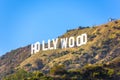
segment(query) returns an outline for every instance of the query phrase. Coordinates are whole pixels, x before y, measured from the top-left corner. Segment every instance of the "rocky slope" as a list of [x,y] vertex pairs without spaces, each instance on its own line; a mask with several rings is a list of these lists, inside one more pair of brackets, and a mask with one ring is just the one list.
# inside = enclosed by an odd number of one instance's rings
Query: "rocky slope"
[[87,44],[79,47],[70,48],[61,50],[61,49],[45,51],[41,51],[38,53],[30,57],[24,61],[20,64],[20,67],[25,69],[29,71],[37,70],[41,70],[47,72],[49,72],[50,68],[54,66],[54,65],[63,64],[65,65],[67,69],[75,69],[80,68],[86,65],[91,64],[108,63],[112,60],[119,56],[120,56],[120,22],[119,20],[117,21],[109,22],[109,23],[94,27],[81,29],[77,29],[71,30],[66,33],[59,38],[63,37],[78,36],[79,34],[86,33],[88,34],[88,40]]
[[9,73],[12,73],[12,69],[14,73],[14,71],[21,68],[25,70],[30,72],[38,70],[42,71],[44,73],[49,73],[50,69],[56,65],[60,65],[61,64],[65,66],[66,70],[70,70],[79,69],[84,67],[87,65],[97,65],[101,64],[110,65],[108,66],[112,68],[114,66],[110,64],[115,64],[116,66],[115,70],[119,71],[119,66],[118,68],[120,56],[120,20],[116,20],[116,21],[109,22],[109,23],[98,26],[84,28],[80,28],[71,30],[69,30],[63,35],[58,37],[60,38],[73,36],[75,37],[81,34],[86,33],[88,34],[88,40],[87,44],[78,47],[63,49],[50,50],[46,51],[41,51],[34,55],[30,56],[30,46],[23,48],[18,49],[8,53],[0,58],[0,76],[6,76],[8,72]]
[[12,50],[12,51],[7,53],[1,57],[0,58],[0,78],[9,74],[14,73],[16,67],[20,65],[21,61],[22,62],[29,57],[30,57],[30,45],[25,47],[24,47],[16,49],[17,50]]

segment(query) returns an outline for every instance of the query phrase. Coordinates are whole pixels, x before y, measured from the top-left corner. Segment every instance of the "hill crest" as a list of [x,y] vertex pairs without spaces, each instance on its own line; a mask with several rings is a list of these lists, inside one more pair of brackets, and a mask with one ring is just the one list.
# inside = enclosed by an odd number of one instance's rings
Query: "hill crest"
[[59,64],[65,65],[66,69],[69,70],[78,69],[82,68],[87,65],[104,64],[110,64],[119,60],[120,58],[120,20],[116,20],[116,21],[109,22],[109,23],[94,27],[80,28],[75,29],[71,30],[69,30],[63,35],[58,37],[61,38],[68,37],[72,36],[77,37],[77,35],[85,33],[88,34],[88,40],[87,44],[83,45],[84,46],[70,48],[62,49],[51,50],[45,51],[41,51],[36,54],[32,56],[30,56],[30,44],[29,46],[17,49],[10,52],[1,57],[0,58],[0,77],[2,77],[15,72],[16,70],[20,69],[20,68],[30,72],[38,70],[42,71],[44,73],[49,73],[50,69],[56,65],[61,65]]

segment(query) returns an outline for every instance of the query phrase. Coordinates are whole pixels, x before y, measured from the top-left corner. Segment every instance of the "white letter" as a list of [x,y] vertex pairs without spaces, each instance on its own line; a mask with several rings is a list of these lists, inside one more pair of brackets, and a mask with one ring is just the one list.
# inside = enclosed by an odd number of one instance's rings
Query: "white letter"
[[42,49],[44,50],[48,50],[48,48],[45,48],[45,43],[46,42],[42,41]]
[[76,40],[77,38],[76,42],[77,40],[76,44],[77,46],[81,46],[83,41],[81,40],[83,40],[81,35],[77,36]]
[[57,40],[53,39],[52,38],[54,49],[58,48],[57,47],[58,38],[55,39]]
[[69,40],[69,45],[70,49],[72,47],[74,47],[74,37],[70,37]]
[[40,51],[40,44],[41,43],[37,42],[36,43],[31,45],[31,55],[36,53]]
[[80,46],[87,43],[87,34],[85,33],[81,35],[76,38],[77,40],[76,45],[79,46]]
[[48,49],[53,49],[53,47],[51,47],[51,43],[50,42],[52,41],[48,40]]
[[87,34],[85,33],[81,35],[83,40],[81,41],[83,41],[82,44],[86,44],[87,42]]
[[67,38],[64,38],[62,39],[61,40],[62,49],[67,47]]

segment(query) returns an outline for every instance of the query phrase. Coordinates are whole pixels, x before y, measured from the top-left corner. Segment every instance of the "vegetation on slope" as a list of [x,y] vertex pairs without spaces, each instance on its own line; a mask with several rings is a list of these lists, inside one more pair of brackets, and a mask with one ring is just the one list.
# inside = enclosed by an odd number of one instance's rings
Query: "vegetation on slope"
[[[87,65],[84,67],[80,69],[74,70],[66,70],[65,66],[63,65],[57,65],[51,68],[50,72],[48,75],[41,73],[43,72],[37,71],[31,72],[27,72],[21,69],[22,70],[19,70],[15,73],[4,78],[3,80],[119,80],[120,76],[120,70],[119,65],[120,67],[120,59],[119,62],[115,63],[112,64],[112,63],[108,65],[108,64],[91,65]],[[119,72],[117,69],[115,68],[119,68],[119,69]],[[115,66],[117,67],[112,67]]]
[[30,57],[30,46],[26,46],[26,47],[19,48],[15,50],[13,50],[10,52],[9,52],[1,57],[0,58],[0,79],[4,76],[11,74],[15,72],[15,69],[18,65],[19,67],[19,64],[29,57]]
[[[120,64],[119,59],[120,61],[120,20],[116,20],[118,21],[113,21],[106,24],[100,25],[100,26],[74,29],[73,30],[69,30],[63,35],[58,37],[60,38],[73,36],[75,37],[81,34],[86,33],[88,34],[88,40],[87,44],[82,46],[78,47],[63,49],[50,50],[46,51],[41,51],[34,55],[30,56],[27,55],[27,54],[31,55],[30,54],[28,51],[30,50],[30,48],[26,50],[21,50],[19,53],[22,55],[15,59],[15,62],[10,60],[16,55],[19,55],[16,53],[20,50],[19,49],[10,53],[13,55],[9,58],[9,56],[10,54],[5,55],[5,57],[1,57],[0,62],[1,62],[0,67],[0,76],[6,76],[6,77],[3,79],[8,80],[50,80],[48,79],[53,80],[78,80],[98,80],[119,80],[120,76],[120,67],[119,69]],[[6,71],[3,70],[7,70],[6,73],[10,72],[9,70],[13,70],[12,75],[7,76],[9,74],[2,74]],[[7,66],[6,67],[6,62],[9,61],[11,61]],[[11,67],[10,68],[6,69],[7,67]],[[24,77],[19,77],[19,76],[23,76]],[[27,56],[23,56],[26,54]],[[22,68],[22,72],[21,70]]]
[[40,70],[45,73],[48,73],[53,66],[57,65],[62,64],[66,66],[67,66],[66,70],[77,69],[81,68],[88,64],[93,64],[106,63],[111,61],[115,58],[120,55],[120,36],[120,20],[117,21],[109,22],[110,23],[94,27],[81,29],[76,29],[68,31],[68,32],[58,38],[64,37],[77,36],[83,33],[87,33],[88,35],[88,40],[87,44],[82,46],[78,47],[63,49],[51,50],[45,51],[41,51],[22,62],[18,68],[22,68],[28,71]]

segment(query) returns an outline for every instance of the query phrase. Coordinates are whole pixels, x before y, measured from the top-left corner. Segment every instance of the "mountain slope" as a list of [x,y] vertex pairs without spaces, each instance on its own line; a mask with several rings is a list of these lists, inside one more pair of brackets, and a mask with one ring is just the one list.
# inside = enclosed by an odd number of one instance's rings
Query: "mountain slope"
[[15,67],[19,66],[20,63],[30,56],[30,45],[25,47],[24,47],[16,49],[17,50],[12,50],[12,51],[7,53],[1,57],[0,58],[0,78],[9,74],[14,73],[15,69]]
[[76,29],[70,30],[67,31],[64,35],[60,36],[59,37],[59,38],[63,38],[72,36],[76,37],[81,34],[86,33],[87,33],[88,37],[88,43],[79,47],[70,48],[62,49],[51,50],[45,51],[41,51],[34,55],[30,56],[30,46],[24,47],[25,48],[20,48],[16,50],[10,52],[0,58],[0,75],[1,77],[5,76],[4,77],[10,73],[13,73],[20,69],[23,69],[29,72],[40,71],[41,71],[46,74],[49,74],[51,69],[55,66],[58,65],[64,65],[66,70],[75,70],[84,68],[89,65],[98,65],[98,66],[102,64],[102,67],[105,68],[111,68],[115,70],[117,73],[117,71],[120,72],[119,64],[120,56],[120,20],[116,20],[116,21],[109,22],[109,23],[98,26],[92,27],[88,28],[90,27],[85,28],[81,27]]
[[88,40],[87,44],[79,47],[69,48],[61,50],[61,49],[45,51],[41,51],[38,53],[30,57],[24,61],[20,64],[20,67],[25,69],[29,71],[40,70],[42,70],[44,72],[49,72],[50,69],[55,65],[64,64],[68,70],[71,69],[77,69],[82,67],[88,64],[96,64],[103,63],[101,64],[108,63],[117,57],[120,56],[120,20],[117,21],[109,22],[110,23],[98,26],[91,28],[77,29],[71,30],[66,33],[60,37],[58,38],[66,37],[75,36],[75,37],[81,34],[86,33],[88,34]]

